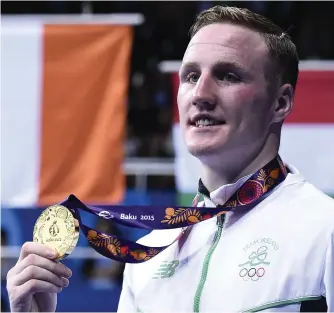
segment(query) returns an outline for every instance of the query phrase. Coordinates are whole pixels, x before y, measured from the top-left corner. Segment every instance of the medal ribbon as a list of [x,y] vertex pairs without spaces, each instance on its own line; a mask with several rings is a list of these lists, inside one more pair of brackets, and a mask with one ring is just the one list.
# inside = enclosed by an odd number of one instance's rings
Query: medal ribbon
[[265,195],[272,190],[284,180],[287,175],[287,171],[281,159],[278,156],[254,173],[228,200],[224,205],[219,205],[215,207],[196,207],[201,194],[198,193],[195,197],[192,206],[188,207],[179,206],[175,207],[157,206],[133,206],[115,205],[104,208],[87,206],[83,203],[75,196],[71,195],[59,204],[68,208],[79,222],[80,227],[87,239],[90,245],[100,254],[108,258],[127,263],[141,263],[149,260],[167,248],[179,239],[184,234],[181,230],[179,235],[171,244],[158,247],[150,247],[110,234],[102,233],[85,225],[81,222],[80,209],[104,219],[110,220],[131,227],[154,230],[182,228],[194,225],[208,219],[236,209],[240,207],[251,209],[265,198]]

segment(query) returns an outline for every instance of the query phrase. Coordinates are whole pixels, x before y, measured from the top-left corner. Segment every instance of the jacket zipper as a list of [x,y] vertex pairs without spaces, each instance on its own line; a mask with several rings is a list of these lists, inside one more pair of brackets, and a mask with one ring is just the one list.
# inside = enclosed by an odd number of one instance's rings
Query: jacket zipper
[[196,291],[194,299],[193,310],[196,313],[200,312],[199,311],[201,297],[208,273],[209,265],[212,255],[221,237],[223,227],[224,219],[225,215],[220,215],[218,218],[218,228],[210,248],[207,253],[205,257],[203,265],[202,270],[201,278],[197,288]]

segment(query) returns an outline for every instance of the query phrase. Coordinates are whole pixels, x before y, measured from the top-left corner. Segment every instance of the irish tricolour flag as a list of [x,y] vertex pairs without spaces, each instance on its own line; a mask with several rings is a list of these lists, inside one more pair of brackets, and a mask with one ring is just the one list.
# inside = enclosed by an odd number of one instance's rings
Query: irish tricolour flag
[[[297,167],[308,180],[327,194],[334,196],[334,61],[301,61],[300,66],[300,73],[293,111],[283,128],[280,154],[285,162],[290,163]],[[175,171],[177,187],[180,197],[180,203],[189,204],[197,188],[199,169],[199,161],[189,154],[183,142],[179,124],[176,99],[176,95],[179,82],[177,73],[181,62],[166,61],[161,63],[161,71],[170,72],[174,89],[174,104],[175,112],[174,117],[173,138],[175,150]]]
[[3,207],[26,207],[55,204],[72,193],[87,203],[100,204],[108,204],[122,201],[125,187],[125,181],[122,166],[128,91],[129,72],[133,33],[131,24],[141,23],[141,16],[110,16],[97,18],[82,16],[44,16],[12,17],[2,18],[1,33],[1,203]]

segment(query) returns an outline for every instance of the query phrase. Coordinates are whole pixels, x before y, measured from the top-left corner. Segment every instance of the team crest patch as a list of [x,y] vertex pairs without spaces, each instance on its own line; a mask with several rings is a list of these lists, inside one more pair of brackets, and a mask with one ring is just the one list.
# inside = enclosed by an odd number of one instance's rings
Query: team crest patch
[[243,248],[245,256],[243,262],[238,263],[238,273],[240,278],[245,281],[257,281],[265,276],[270,267],[271,261],[274,256],[275,252],[279,249],[279,245],[271,238],[259,238],[250,242]]

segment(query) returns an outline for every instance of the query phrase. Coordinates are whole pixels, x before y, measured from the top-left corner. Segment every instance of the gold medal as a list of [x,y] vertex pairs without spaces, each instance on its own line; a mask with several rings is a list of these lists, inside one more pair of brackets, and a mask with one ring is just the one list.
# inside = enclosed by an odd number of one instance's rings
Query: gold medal
[[78,220],[74,218],[73,214],[65,207],[61,205],[53,205],[44,210],[35,223],[33,234],[33,241],[46,245],[56,250],[58,254],[57,260],[62,260],[73,251],[78,241],[79,235],[79,225]]

